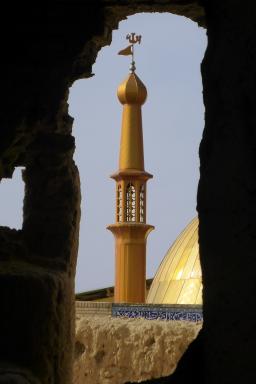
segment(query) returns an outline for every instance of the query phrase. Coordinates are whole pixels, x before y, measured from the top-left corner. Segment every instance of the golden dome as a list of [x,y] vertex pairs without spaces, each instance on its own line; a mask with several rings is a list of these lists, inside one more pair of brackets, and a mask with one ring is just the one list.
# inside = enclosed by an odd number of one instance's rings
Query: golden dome
[[147,95],[147,91],[145,86],[139,78],[135,73],[130,73],[128,77],[124,82],[119,85],[117,93],[119,100],[122,104],[137,104],[141,105],[146,101]]
[[202,304],[202,276],[199,256],[198,235],[198,219],[196,216],[181,233],[170,248],[161,263],[154,278],[147,299],[147,303],[170,304]]

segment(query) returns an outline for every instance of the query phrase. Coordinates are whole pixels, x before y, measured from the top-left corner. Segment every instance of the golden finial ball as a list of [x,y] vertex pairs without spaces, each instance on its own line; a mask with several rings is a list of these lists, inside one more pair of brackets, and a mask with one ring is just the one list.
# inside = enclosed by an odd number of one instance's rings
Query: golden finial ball
[[117,92],[117,94],[119,101],[123,104],[137,104],[142,105],[146,101],[147,95],[147,90],[145,86],[139,78],[135,73],[131,73],[125,81],[119,85]]

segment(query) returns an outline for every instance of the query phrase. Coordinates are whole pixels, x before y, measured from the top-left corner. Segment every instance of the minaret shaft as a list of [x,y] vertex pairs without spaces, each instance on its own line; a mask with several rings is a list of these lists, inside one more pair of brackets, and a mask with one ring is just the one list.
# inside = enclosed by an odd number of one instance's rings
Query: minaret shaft
[[146,291],[146,243],[148,234],[154,227],[150,225],[146,224],[146,181],[153,176],[144,170],[143,134],[142,127],[141,105],[145,102],[147,94],[146,88],[134,72],[118,87],[118,97],[123,106],[122,126],[120,148],[119,165],[119,169],[112,177],[116,182],[116,223],[107,227],[115,235],[115,302],[138,303],[144,303]]
[[144,170],[144,161],[143,138],[142,125],[141,106],[134,104],[125,104],[123,110],[122,122],[121,141],[120,148],[119,165],[119,169],[131,169]]

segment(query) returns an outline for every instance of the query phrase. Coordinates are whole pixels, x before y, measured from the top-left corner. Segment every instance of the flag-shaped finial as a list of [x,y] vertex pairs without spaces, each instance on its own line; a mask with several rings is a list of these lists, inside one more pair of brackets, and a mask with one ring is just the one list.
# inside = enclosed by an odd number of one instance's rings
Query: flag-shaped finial
[[129,45],[129,46],[123,49],[118,52],[119,55],[126,55],[124,56],[128,55],[132,55],[132,45]]
[[126,39],[129,40],[130,45],[127,47],[119,51],[118,54],[121,55],[127,56],[128,55],[132,55],[132,60],[130,68],[131,73],[132,72],[134,72],[136,68],[135,66],[134,55],[134,44],[139,43],[140,45],[141,41],[141,35],[137,35],[134,33],[129,33],[131,34],[127,34]]

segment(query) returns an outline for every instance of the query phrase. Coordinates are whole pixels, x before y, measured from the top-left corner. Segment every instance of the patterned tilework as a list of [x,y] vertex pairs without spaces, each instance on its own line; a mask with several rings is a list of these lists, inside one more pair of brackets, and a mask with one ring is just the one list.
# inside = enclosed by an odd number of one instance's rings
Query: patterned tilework
[[181,320],[197,322],[203,321],[202,306],[200,305],[162,305],[150,304],[146,305],[142,304],[133,305],[125,304],[112,304],[112,316],[120,317],[137,318],[144,318],[150,320],[157,320],[155,319],[164,320]]

